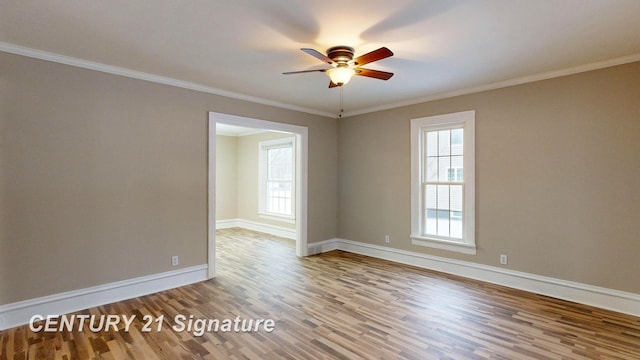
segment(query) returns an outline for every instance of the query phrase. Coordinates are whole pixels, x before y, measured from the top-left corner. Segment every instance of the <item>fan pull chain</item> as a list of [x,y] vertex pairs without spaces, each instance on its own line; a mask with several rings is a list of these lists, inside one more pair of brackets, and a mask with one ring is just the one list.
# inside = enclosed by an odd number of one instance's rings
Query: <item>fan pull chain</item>
[[338,116],[338,118],[341,118],[344,111],[343,104],[343,86],[340,86],[340,108]]

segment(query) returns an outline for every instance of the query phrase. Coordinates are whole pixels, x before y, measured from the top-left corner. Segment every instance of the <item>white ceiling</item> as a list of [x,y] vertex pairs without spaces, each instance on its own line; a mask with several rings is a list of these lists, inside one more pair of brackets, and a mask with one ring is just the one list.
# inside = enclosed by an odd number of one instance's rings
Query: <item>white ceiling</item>
[[[394,72],[395,76],[388,81],[357,77],[344,87],[344,108],[347,115],[387,108],[616,64],[640,60],[640,0],[376,0],[360,1],[328,0],[244,0],[224,1],[112,0],[106,1],[48,0],[0,1],[0,50],[56,60],[97,69],[103,68],[76,59],[108,65],[107,71],[145,78],[225,95],[330,116],[338,113],[340,88],[327,89],[328,79],[322,72],[283,76],[286,71],[324,68],[320,61],[300,51],[300,47],[311,47],[323,52],[332,45],[349,45],[355,47],[357,56],[384,46],[392,50],[396,56],[369,64],[368,68]],[[50,53],[67,56],[62,61]]]

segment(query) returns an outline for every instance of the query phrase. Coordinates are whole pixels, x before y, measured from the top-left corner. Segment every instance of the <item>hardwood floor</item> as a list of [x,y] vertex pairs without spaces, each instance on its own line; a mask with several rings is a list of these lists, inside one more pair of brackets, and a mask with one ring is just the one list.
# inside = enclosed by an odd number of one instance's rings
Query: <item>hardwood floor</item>
[[[296,258],[293,242],[241,229],[218,230],[218,275],[216,279],[83,311],[79,315],[137,315],[128,332],[121,323],[118,329],[93,333],[85,326],[84,331],[31,332],[26,325],[0,333],[0,360],[19,359],[302,359],[375,359],[640,359],[640,318],[625,315],[494,285],[339,251],[301,259]],[[238,332],[209,331],[198,337],[193,332],[173,330],[178,315],[200,319],[274,319],[274,331]],[[142,332],[145,314],[153,320],[164,316],[162,331]]]

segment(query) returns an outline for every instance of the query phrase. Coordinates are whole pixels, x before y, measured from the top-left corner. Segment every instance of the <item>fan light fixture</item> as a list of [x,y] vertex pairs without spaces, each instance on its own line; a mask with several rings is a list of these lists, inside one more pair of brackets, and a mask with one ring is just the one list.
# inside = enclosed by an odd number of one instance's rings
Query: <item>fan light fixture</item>
[[365,54],[358,57],[354,58],[354,49],[349,46],[342,45],[332,47],[327,50],[325,55],[314,49],[308,48],[301,48],[302,51],[322,61],[323,63],[331,65],[331,68],[325,69],[318,69],[287,72],[283,72],[284,75],[317,72],[325,72],[330,78],[329,88],[340,87],[349,82],[352,76],[360,76],[373,78],[383,80],[389,80],[393,75],[393,73],[365,68],[360,66],[392,56],[394,54],[388,48],[383,47]]
[[355,75],[355,70],[351,68],[343,66],[340,66],[326,70],[326,74],[330,77],[331,81],[336,85],[341,86],[348,83],[353,75]]

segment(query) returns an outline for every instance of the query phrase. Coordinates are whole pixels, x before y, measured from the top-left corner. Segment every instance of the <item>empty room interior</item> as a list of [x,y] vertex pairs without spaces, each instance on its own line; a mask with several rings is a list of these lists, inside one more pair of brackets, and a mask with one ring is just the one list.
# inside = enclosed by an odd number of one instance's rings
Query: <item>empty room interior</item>
[[640,359],[640,5],[638,0],[476,1],[457,0],[391,1],[86,1],[0,1],[0,360],[35,359]]

